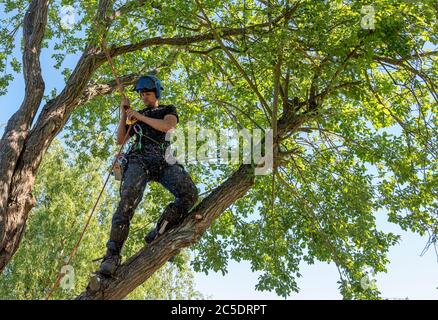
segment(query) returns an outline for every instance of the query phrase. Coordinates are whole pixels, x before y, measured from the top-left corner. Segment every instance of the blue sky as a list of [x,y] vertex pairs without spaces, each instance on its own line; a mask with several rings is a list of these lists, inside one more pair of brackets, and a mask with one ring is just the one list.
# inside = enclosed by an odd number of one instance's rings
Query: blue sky
[[[377,212],[377,223],[381,230],[402,235],[401,243],[390,249],[389,254],[390,263],[386,274],[378,274],[376,280],[383,297],[389,298],[438,299],[438,262],[433,247],[423,256],[420,255],[428,239],[411,233],[403,232],[398,226],[386,222],[386,216],[384,212]],[[254,291],[259,273],[251,273],[250,264],[246,262],[240,263],[230,262],[227,276],[211,272],[207,275],[203,274],[196,274],[196,288],[206,295],[216,299],[280,299],[275,293]],[[301,289],[300,293],[292,294],[288,299],[341,299],[338,289],[338,274],[336,268],[333,264],[317,263],[311,266],[303,264],[301,269],[302,277],[297,281]],[[14,112],[18,110],[23,98],[24,82],[21,75],[16,75],[15,80],[10,83],[7,95],[0,97],[0,135],[4,130],[4,125]],[[41,57],[41,63],[43,70],[43,76],[46,82],[46,95],[55,87],[59,93],[65,83],[60,71],[53,68],[54,61],[50,57],[52,52],[48,49],[43,49]],[[69,56],[62,66],[72,68],[79,56]],[[21,55],[16,51],[17,56],[21,61]]]

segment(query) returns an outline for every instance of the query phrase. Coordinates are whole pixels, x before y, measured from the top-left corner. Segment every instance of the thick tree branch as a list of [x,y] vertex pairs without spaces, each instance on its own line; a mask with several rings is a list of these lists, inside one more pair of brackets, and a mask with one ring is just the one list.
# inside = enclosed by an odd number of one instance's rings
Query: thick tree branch
[[[208,55],[210,53],[216,50],[218,50],[223,49],[219,46],[215,46],[208,49],[201,51],[203,50],[188,50],[188,52],[198,54]],[[229,46],[226,46],[226,48],[230,51],[237,53],[241,53],[242,51]]]
[[284,81],[284,85],[283,88],[280,84],[280,92],[282,99],[282,103],[283,109],[287,102],[289,94],[290,73],[289,67],[287,67],[286,74]]
[[[81,105],[95,98],[95,97],[104,95],[111,94],[117,91],[117,85],[115,80],[113,80],[104,84],[93,84],[88,86],[83,92],[78,102],[78,105]],[[140,74],[135,73],[119,77],[120,82],[124,86],[132,85],[139,78]]]
[[[159,45],[185,46],[196,43],[215,40],[214,32],[207,32],[196,35],[181,37],[164,38],[160,37],[149,38],[139,42],[109,49],[112,57],[143,49],[147,47]],[[254,33],[259,31],[259,30],[272,25],[270,22],[267,22],[239,28],[219,28],[222,37]],[[98,55],[98,59],[106,59],[103,52]],[[284,14],[277,18],[281,20]]]

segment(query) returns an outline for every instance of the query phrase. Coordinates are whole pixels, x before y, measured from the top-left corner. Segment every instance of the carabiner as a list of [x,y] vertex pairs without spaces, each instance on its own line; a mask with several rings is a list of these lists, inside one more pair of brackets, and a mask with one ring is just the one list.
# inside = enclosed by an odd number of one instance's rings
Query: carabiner
[[142,137],[143,135],[141,126],[139,124],[135,124],[133,127],[133,129],[135,133],[137,136],[137,142],[135,146],[135,150],[140,151],[142,147],[141,143]]
[[133,127],[135,133],[141,135],[142,135],[142,129],[141,127],[137,122]]

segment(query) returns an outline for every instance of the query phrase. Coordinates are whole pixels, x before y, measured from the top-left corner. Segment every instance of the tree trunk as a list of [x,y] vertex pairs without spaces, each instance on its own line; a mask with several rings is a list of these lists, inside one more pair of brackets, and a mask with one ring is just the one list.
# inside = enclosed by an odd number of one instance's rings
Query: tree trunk
[[22,160],[21,153],[28,138],[31,125],[43,97],[45,85],[42,78],[39,58],[42,40],[47,22],[48,0],[34,0],[29,6],[23,21],[23,38],[24,42],[23,61],[23,67],[25,86],[25,94],[24,99],[19,109],[9,120],[0,143],[0,261],[0,272],[4,267],[18,247],[15,243],[19,243],[27,216],[22,214],[14,214],[23,211],[28,212],[32,207],[34,202],[27,185],[32,182],[32,177],[22,185],[13,184],[13,180],[26,180],[26,175],[21,174],[21,167],[16,164]]

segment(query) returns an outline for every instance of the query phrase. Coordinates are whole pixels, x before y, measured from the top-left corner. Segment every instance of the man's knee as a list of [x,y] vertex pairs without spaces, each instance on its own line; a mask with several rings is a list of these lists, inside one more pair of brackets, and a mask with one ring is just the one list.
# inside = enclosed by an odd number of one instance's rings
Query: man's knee
[[112,218],[112,224],[115,225],[122,226],[129,225],[130,221],[133,216],[134,211],[137,200],[138,195],[134,192],[127,189],[123,193],[117,209]]
[[198,191],[195,185],[191,184],[189,185],[184,186],[184,193],[180,194],[178,198],[175,201],[175,203],[181,212],[181,214],[186,214],[192,207],[196,202],[198,198]]
[[139,191],[134,187],[136,186],[124,186],[121,191],[121,201],[124,202],[134,202],[138,196]]

